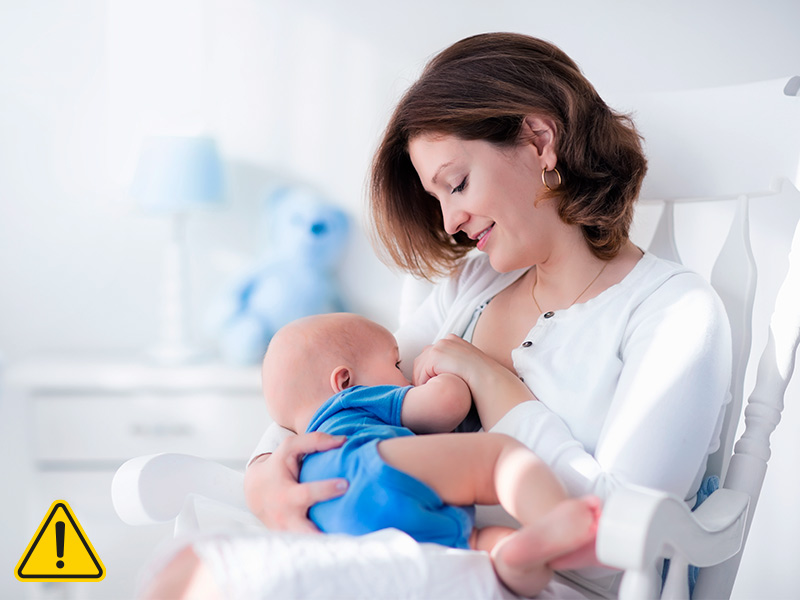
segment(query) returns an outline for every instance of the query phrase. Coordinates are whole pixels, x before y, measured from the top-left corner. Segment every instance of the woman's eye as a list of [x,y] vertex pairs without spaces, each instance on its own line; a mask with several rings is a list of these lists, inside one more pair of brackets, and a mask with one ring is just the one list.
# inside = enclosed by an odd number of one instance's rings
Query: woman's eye
[[400,369],[400,367],[401,361],[397,361],[395,365],[396,368]]
[[464,177],[464,178],[460,184],[452,190],[451,194],[459,193],[463,191],[465,188],[467,184],[467,177]]

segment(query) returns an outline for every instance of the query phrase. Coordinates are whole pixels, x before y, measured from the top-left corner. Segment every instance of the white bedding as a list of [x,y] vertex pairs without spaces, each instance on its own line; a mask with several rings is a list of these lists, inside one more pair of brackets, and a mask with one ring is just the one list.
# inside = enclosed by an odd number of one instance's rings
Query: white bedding
[[[495,577],[488,555],[483,552],[453,549],[433,544],[419,544],[403,532],[391,529],[362,536],[298,534],[283,532],[233,534],[205,534],[191,542],[195,551],[210,567],[226,598],[237,599],[271,598],[278,599],[332,599],[339,598],[373,600],[386,598],[397,599],[510,600],[519,598],[505,589]],[[538,598],[583,599],[588,597],[559,581],[554,581]]]

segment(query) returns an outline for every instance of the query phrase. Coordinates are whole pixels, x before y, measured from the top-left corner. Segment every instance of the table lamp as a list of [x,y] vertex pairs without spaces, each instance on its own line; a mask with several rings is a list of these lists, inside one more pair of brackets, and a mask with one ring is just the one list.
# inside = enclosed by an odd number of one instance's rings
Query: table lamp
[[189,362],[200,357],[200,353],[187,338],[187,269],[186,222],[188,211],[221,204],[223,199],[223,185],[222,164],[214,140],[206,137],[153,136],[144,139],[130,193],[144,213],[171,218],[172,235],[165,250],[163,293],[160,339],[149,355],[159,362],[172,364]]

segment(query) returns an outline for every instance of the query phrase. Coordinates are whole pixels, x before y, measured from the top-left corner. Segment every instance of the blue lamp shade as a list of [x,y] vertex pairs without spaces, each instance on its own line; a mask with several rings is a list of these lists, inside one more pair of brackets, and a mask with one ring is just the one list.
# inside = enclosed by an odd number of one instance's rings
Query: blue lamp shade
[[221,203],[223,199],[223,182],[222,165],[214,139],[203,137],[153,136],[144,139],[130,193],[144,211],[162,214],[176,213]]

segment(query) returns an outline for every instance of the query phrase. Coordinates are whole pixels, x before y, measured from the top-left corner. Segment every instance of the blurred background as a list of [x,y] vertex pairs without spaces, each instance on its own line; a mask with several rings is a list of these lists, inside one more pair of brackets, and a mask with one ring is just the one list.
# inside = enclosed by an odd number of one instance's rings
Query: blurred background
[[[12,481],[1,498],[2,525],[10,529],[25,489],[37,486],[38,472],[68,468],[27,455],[36,437],[25,398],[41,387],[70,392],[98,385],[93,375],[75,375],[102,359],[126,364],[128,378],[162,331],[164,260],[174,236],[173,220],[148,213],[129,198],[143,142],[150,136],[201,136],[215,140],[225,190],[213,207],[187,211],[184,221],[186,338],[213,358],[217,343],[208,326],[209,313],[231,279],[265,252],[264,200],[276,186],[288,183],[312,190],[350,216],[349,238],[335,272],[347,306],[391,327],[395,326],[401,277],[376,259],[365,231],[365,184],[370,158],[395,101],[434,53],[458,39],[478,32],[507,30],[550,39],[573,57],[602,95],[612,98],[635,92],[714,86],[800,74],[800,4],[795,0],[763,2],[736,0],[645,2],[635,0],[550,2],[534,0],[378,2],[363,0],[0,0],[0,365],[15,391],[1,393],[3,470]],[[800,492],[800,411],[789,401],[798,399],[796,384],[790,391],[784,420],[773,439],[775,453],[734,594],[735,598],[790,598],[800,589],[797,542],[800,526],[794,500]],[[13,535],[0,534],[0,597],[28,593],[11,578],[12,570],[53,496],[36,503],[29,524]],[[75,472],[100,471],[118,459],[79,458]],[[214,386],[250,387],[226,372],[214,380]],[[742,131],[758,126],[758,115],[742,115]],[[135,384],[114,383],[116,394],[130,394]],[[63,372],[46,385],[38,381],[42,373]],[[797,195],[788,194],[785,206],[797,206]],[[742,152],[758,152],[743,141]]]

